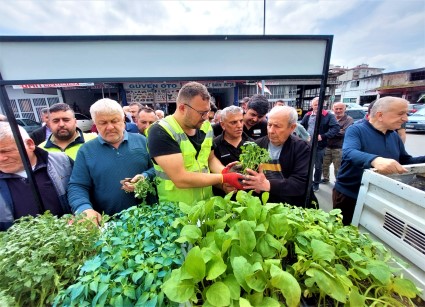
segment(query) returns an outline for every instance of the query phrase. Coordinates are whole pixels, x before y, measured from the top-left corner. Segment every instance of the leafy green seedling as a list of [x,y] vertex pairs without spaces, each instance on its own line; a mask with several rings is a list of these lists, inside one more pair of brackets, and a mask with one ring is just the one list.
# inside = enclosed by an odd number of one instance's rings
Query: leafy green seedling
[[261,163],[265,163],[270,161],[270,156],[267,149],[262,148],[254,142],[245,142],[241,147],[242,152],[239,157],[242,167],[242,173],[246,173],[244,169],[248,168],[255,171],[258,171],[258,168]]

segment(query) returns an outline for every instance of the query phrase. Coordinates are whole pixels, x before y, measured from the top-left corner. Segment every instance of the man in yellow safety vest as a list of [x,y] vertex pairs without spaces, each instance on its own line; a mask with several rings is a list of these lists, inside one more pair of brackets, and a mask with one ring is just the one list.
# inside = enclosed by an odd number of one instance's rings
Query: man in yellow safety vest
[[153,161],[157,177],[159,181],[158,188],[158,196],[160,201],[181,201],[189,204],[212,197],[212,185],[225,187],[231,186],[239,189],[243,188],[240,182],[243,178],[241,174],[229,172],[230,166],[224,167],[214,154],[213,143],[213,132],[208,117],[210,110],[210,94],[205,86],[196,82],[189,82],[182,87],[178,94],[175,113],[153,124],[148,131],[148,150]]

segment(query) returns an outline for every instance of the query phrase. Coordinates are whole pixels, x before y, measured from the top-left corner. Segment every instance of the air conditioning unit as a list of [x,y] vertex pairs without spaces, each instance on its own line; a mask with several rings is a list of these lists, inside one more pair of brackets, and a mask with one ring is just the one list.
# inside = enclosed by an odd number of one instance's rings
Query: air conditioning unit
[[[411,279],[420,289],[425,289],[425,192],[419,188],[425,189],[425,163],[406,166],[408,173],[388,176],[381,175],[371,170],[365,170],[363,176],[352,224],[358,227],[361,232],[370,234],[375,240],[380,241],[386,245],[394,255],[409,265],[407,266],[401,262],[397,263],[404,277]],[[420,295],[425,300],[425,291]]]

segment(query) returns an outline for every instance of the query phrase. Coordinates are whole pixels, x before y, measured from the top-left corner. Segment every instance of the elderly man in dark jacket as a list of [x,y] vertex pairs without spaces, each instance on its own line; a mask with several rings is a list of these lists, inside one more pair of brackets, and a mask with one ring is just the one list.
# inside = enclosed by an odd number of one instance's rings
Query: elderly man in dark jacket
[[[298,115],[294,108],[287,106],[277,106],[270,111],[268,119],[267,132],[268,135],[257,140],[256,143],[263,148],[268,149],[271,159],[270,163],[264,164],[258,173],[252,170],[248,170],[249,175],[243,181],[244,189],[253,189],[257,192],[269,191],[269,202],[281,202],[303,207],[306,199],[306,187],[308,180],[308,168],[310,153],[310,145],[306,142],[292,134],[296,127]],[[311,198],[317,202],[312,192]]]
[[[37,204],[32,194],[26,172],[13,135],[9,123],[5,122],[0,122],[0,231],[7,230],[13,223],[18,218],[29,215],[35,216],[42,213],[39,209]],[[28,157],[33,169],[34,174],[45,209],[58,216],[71,212],[66,195],[66,191],[72,168],[72,161],[68,156],[63,153],[49,153],[40,148],[36,147],[34,142],[23,128],[19,127]]]
[[[327,140],[337,135],[340,130],[340,127],[334,115],[330,113],[323,109],[322,113],[322,117],[319,128],[318,141],[317,149],[315,159],[315,170],[313,180],[313,191],[319,191],[319,184],[321,180],[323,159],[326,146],[327,146]],[[301,122],[301,125],[308,131],[311,136],[313,136],[315,124],[317,118],[317,114],[319,99],[320,98],[316,97],[311,102],[312,111],[306,113]]]

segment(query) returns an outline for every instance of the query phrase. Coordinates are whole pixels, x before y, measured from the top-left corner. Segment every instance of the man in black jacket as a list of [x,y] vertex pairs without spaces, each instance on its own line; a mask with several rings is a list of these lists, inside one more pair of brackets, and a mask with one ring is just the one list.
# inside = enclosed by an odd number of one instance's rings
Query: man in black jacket
[[[310,153],[310,145],[296,136],[291,135],[296,127],[298,115],[294,108],[287,106],[277,106],[272,109],[269,114],[267,128],[268,135],[257,140],[256,143],[263,148],[267,148],[271,158],[271,162],[263,165],[258,173],[253,171],[248,171],[249,174],[243,182],[245,189],[253,189],[257,192],[269,191],[269,202],[281,202],[303,207],[306,199],[305,195],[308,178],[308,168]],[[314,194],[311,199],[314,199]]]
[[[323,160],[325,149],[327,145],[327,140],[337,135],[340,130],[340,127],[334,115],[325,110],[322,110],[322,117],[319,128],[318,141],[317,149],[315,159],[315,170],[313,180],[313,191],[319,191],[319,184],[321,180]],[[317,114],[319,99],[319,97],[315,97],[311,102],[312,111],[306,113],[301,122],[301,125],[308,131],[311,136],[313,136],[315,124],[317,118]]]
[[34,142],[36,146],[37,146],[46,140],[50,136],[51,132],[48,121],[49,109],[50,108],[43,108],[41,111],[41,115],[42,125],[41,127],[36,129],[31,133],[30,132],[30,137]]

